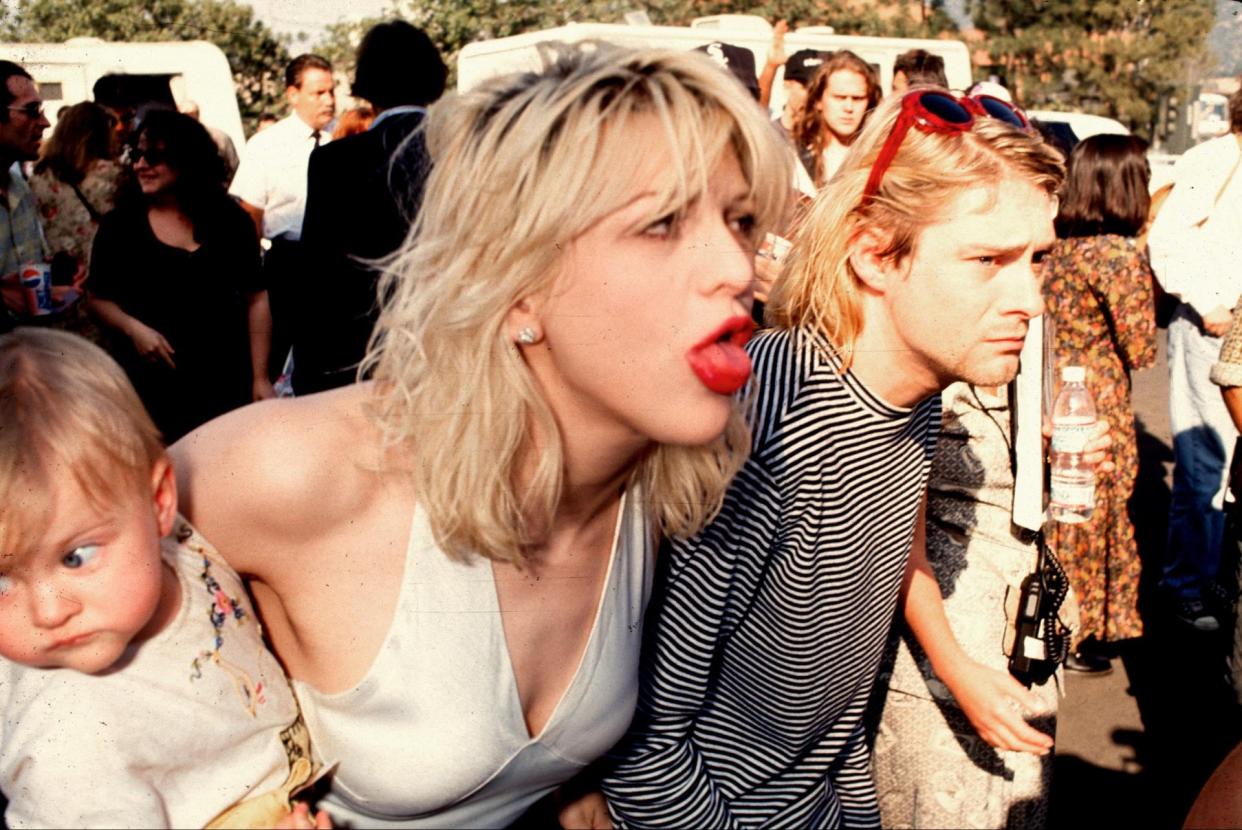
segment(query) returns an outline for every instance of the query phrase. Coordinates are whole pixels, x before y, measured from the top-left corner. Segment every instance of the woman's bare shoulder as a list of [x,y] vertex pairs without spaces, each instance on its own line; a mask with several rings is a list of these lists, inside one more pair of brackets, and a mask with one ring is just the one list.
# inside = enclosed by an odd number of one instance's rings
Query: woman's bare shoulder
[[170,450],[176,468],[181,512],[211,540],[239,571],[253,573],[250,551],[268,551],[324,536],[359,513],[370,500],[375,483],[377,433],[365,409],[368,386],[354,386],[302,398],[266,401],[248,406],[211,421],[178,441]]

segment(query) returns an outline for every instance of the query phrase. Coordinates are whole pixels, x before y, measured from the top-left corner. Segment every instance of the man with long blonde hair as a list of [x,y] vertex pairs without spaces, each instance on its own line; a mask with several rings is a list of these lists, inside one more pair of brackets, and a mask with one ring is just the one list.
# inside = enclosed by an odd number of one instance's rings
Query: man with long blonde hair
[[[925,486],[940,421],[939,391],[956,380],[994,387],[1014,379],[1029,320],[1043,311],[1037,262],[1055,240],[1052,221],[1063,170],[1060,159],[1008,105],[924,89],[888,101],[873,115],[837,175],[813,205],[768,313],[777,326],[747,346],[754,362],[752,454],[728,492],[721,513],[695,539],[671,542],[662,558],[665,579],[649,624],[638,718],[603,784],[612,818],[628,826],[879,826],[862,718],[899,598],[909,626],[980,735],[994,746],[1043,754],[1053,742],[1022,719],[1039,704],[1012,676],[969,659],[953,638],[924,549]],[[571,819],[599,817],[600,802],[584,799]]]

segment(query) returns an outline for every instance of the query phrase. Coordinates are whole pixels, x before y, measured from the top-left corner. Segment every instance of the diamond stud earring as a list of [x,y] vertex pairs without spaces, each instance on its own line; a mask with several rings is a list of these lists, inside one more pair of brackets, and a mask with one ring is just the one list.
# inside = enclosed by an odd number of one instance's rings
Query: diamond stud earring
[[518,333],[518,341],[523,344],[528,345],[534,344],[537,340],[537,335],[533,328],[529,327],[522,327]]

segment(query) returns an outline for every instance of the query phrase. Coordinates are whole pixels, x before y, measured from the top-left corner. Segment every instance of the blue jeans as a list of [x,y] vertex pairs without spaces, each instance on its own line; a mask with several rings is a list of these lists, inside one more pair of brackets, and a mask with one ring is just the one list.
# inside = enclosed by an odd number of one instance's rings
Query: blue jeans
[[1169,397],[1175,463],[1169,517],[1166,553],[1160,582],[1162,587],[1177,599],[1199,598],[1207,585],[1218,576],[1225,518],[1223,507],[1226,482],[1237,432],[1224,405],[1219,388],[1208,379],[1211,368],[1219,356],[1221,339],[1207,335],[1200,329],[1200,319],[1190,306],[1179,305],[1168,328]]

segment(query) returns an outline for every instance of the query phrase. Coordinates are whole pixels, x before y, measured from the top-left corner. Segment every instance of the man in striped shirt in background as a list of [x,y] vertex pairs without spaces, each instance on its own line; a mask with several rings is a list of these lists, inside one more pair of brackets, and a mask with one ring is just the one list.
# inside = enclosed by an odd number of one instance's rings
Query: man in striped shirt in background
[[837,175],[812,208],[768,313],[776,327],[751,340],[753,450],[713,523],[692,540],[672,540],[661,553],[662,576],[647,622],[642,691],[637,718],[602,782],[608,805],[590,796],[565,809],[566,826],[701,827],[782,826],[880,826],[862,717],[899,599],[906,621],[975,727],[1009,748],[1046,753],[1052,740],[1023,721],[1022,710],[1034,702],[1012,677],[969,660],[952,637],[923,545],[926,478],[940,420],[939,391],[956,380],[997,387],[1013,379],[1029,320],[1043,312],[1037,262],[1055,240],[1052,221],[1063,170],[1059,155],[1023,126],[1021,115],[926,89],[881,104]]

